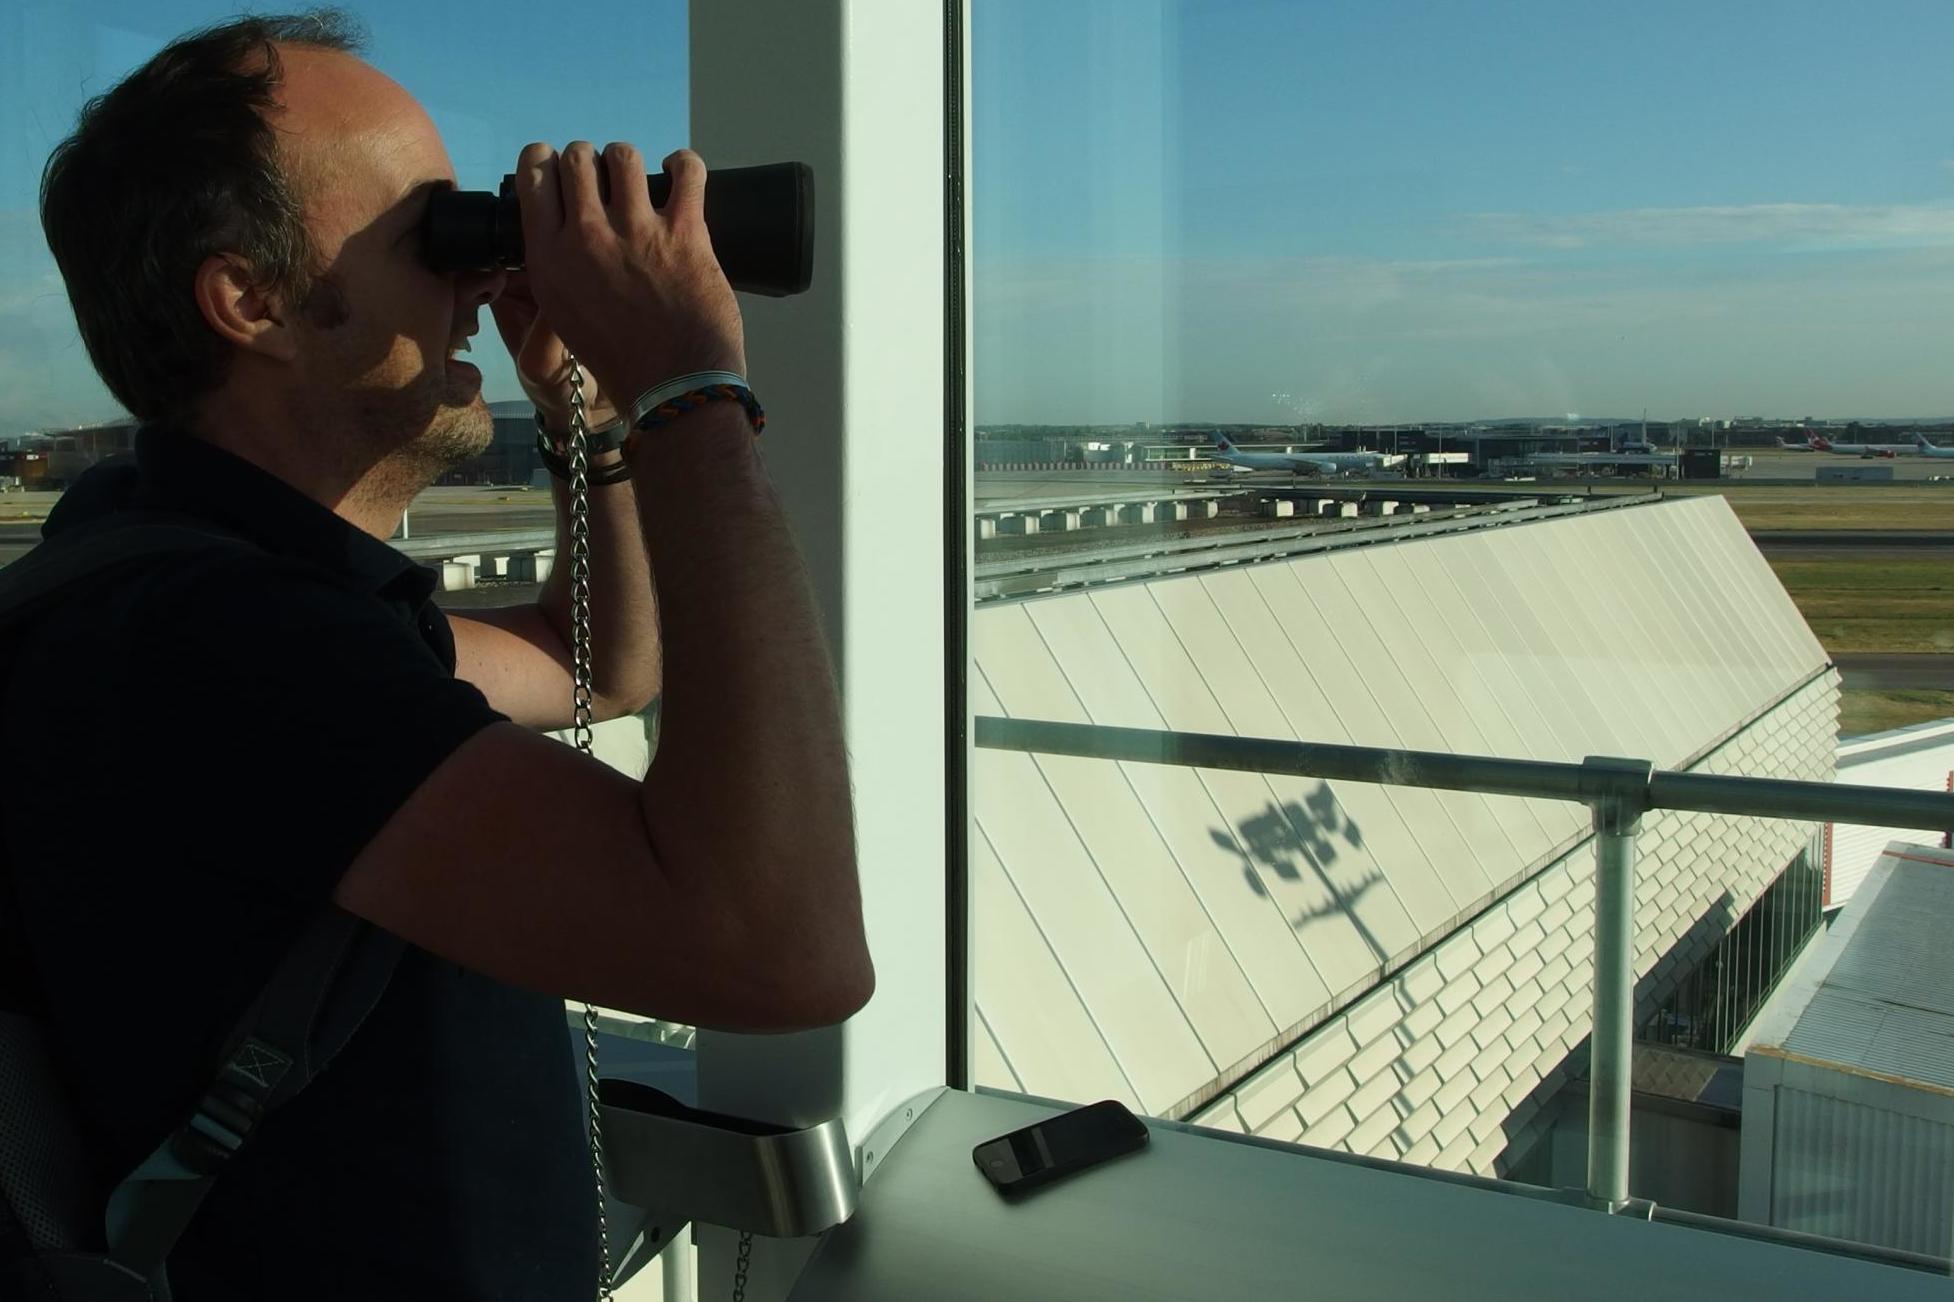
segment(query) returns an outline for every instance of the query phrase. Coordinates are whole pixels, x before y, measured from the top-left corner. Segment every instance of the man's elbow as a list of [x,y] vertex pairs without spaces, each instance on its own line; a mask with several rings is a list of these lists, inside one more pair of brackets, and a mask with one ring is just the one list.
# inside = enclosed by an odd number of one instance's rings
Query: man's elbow
[[844,956],[832,956],[804,978],[793,982],[789,991],[783,992],[781,1014],[792,1030],[808,1030],[841,1024],[858,1013],[872,998],[876,986],[872,960],[864,944],[857,952]]
[[661,694],[659,685],[655,682],[622,691],[608,692],[593,702],[593,712],[598,722],[606,722],[614,719],[642,715],[653,708]]

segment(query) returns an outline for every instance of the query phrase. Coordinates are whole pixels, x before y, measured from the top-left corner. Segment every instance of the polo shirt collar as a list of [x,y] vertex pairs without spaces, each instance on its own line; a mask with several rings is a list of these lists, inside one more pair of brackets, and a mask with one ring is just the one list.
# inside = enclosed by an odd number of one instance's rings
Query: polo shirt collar
[[[51,533],[71,522],[57,516],[86,518],[124,505],[182,511],[223,525],[276,555],[304,559],[329,570],[374,594],[420,604],[436,587],[435,573],[349,522],[279,478],[252,463],[167,423],[142,426],[135,435],[133,465],[121,458],[92,467],[57,504],[44,532]],[[62,511],[74,496],[73,511]]]

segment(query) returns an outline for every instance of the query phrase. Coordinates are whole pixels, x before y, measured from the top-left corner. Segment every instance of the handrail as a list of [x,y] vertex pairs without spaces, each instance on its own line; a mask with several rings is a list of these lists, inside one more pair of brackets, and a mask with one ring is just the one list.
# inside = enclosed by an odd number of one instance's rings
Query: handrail
[[1666,809],[1954,831],[1954,795],[1869,786],[1661,771],[1645,760],[1592,756],[1578,764],[1059,722],[980,716],[974,719],[974,743],[983,748],[1122,761],[1274,774],[1577,802],[1591,808],[1596,858],[1595,934],[1587,1200],[1609,1213],[1633,1213],[1645,1205],[1629,1195],[1629,1102],[1632,1047],[1635,845],[1645,811]]
[[974,744],[983,748],[1453,790],[1591,804],[1602,798],[1626,798],[1646,809],[1665,809],[1954,831],[1954,795],[1882,787],[1656,770],[1643,779],[1631,768],[1455,754],[983,716],[975,719]]

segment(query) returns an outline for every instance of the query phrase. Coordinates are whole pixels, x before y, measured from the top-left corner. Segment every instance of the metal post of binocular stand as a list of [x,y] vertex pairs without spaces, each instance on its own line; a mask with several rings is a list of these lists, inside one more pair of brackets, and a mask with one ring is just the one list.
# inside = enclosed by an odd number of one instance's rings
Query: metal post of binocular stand
[[848,1220],[859,1202],[860,1185],[843,1122],[838,1117],[807,1129],[792,1130],[690,1107],[660,1090],[628,1079],[600,1080],[599,1102],[609,1178],[609,1208],[614,1287],[632,1276],[692,1221],[783,1239],[816,1235]]

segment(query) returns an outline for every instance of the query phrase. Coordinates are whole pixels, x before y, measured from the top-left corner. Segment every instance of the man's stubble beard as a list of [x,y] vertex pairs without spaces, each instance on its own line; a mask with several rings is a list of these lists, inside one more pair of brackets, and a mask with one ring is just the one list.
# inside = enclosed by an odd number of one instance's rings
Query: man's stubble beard
[[304,433],[314,447],[336,449],[337,474],[341,482],[361,484],[361,494],[404,503],[452,470],[483,452],[493,443],[493,416],[479,399],[462,406],[416,400],[404,393],[370,391],[355,395],[337,420],[329,418]]

